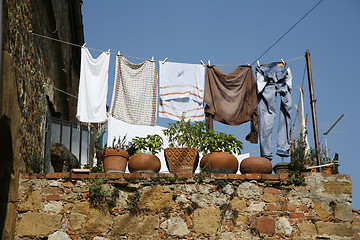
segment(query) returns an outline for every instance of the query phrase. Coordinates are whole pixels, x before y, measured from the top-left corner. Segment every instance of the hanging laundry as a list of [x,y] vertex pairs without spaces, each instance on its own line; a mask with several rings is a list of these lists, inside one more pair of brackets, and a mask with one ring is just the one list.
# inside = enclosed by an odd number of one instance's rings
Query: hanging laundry
[[303,89],[299,87],[300,93],[299,101],[297,111],[297,123],[298,135],[299,137],[302,136],[305,143],[305,154],[307,154],[310,152],[307,134],[306,124],[305,119],[304,110],[304,106],[303,101],[304,91]]
[[156,122],[157,104],[158,93],[157,84],[157,76],[155,62],[148,60],[139,64],[134,64],[128,61],[125,57],[120,55],[116,57],[116,70],[114,87],[111,104],[110,114],[115,118],[131,124],[140,125],[147,125],[154,126]]
[[102,53],[97,59],[93,59],[88,49],[83,47],[81,50],[81,60],[80,75],[79,90],[77,106],[77,112],[76,117],[79,121],[83,122],[96,123],[104,123],[107,119],[106,110],[106,106],[108,86],[108,72],[109,68],[110,54],[106,53]]
[[273,156],[271,146],[273,124],[276,116],[276,99],[278,93],[281,99],[277,137],[277,152],[276,154],[282,157],[288,157],[290,153],[290,134],[291,122],[292,100],[291,96],[292,82],[292,75],[289,67],[280,63],[273,63],[271,64],[263,65],[256,68],[256,75],[258,95],[259,132],[260,146],[260,155],[271,160]]
[[207,67],[205,85],[205,95],[204,100],[206,104],[205,111],[210,123],[214,120],[230,125],[239,125],[246,122],[251,121],[251,132],[247,135],[246,139],[252,143],[258,143],[258,129],[257,124],[258,118],[256,109],[257,105],[256,86],[253,72],[251,66],[239,66],[234,70],[228,74],[226,74],[214,65],[208,65]]
[[197,121],[203,121],[205,118],[203,105],[204,89],[205,67],[199,64],[191,64],[168,62],[163,63],[159,63],[159,86],[160,94],[159,117],[167,118],[175,120],[179,120],[182,116],[183,112],[186,120]]

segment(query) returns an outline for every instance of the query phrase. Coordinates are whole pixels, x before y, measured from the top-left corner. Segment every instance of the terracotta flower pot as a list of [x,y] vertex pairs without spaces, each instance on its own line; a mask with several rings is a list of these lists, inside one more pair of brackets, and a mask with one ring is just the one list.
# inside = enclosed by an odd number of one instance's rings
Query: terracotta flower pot
[[197,167],[199,159],[199,155],[198,150],[197,148],[166,148],[165,147],[164,152],[166,163],[168,168],[171,173],[182,173],[186,174],[190,173],[194,173]]
[[207,168],[209,168],[210,172],[222,173],[226,173],[228,174],[237,172],[239,164],[237,158],[233,155],[229,153],[225,152],[213,152],[208,154],[207,154],[201,159],[200,166],[202,169]]
[[240,165],[240,170],[242,174],[249,173],[269,174],[272,172],[272,166],[271,161],[266,158],[262,157],[251,157],[243,159]]
[[160,159],[156,156],[152,154],[148,154],[142,153],[141,154],[137,154],[130,157],[128,164],[128,168],[130,172],[150,173],[157,173],[160,171],[161,165]]
[[122,149],[117,149],[110,148],[103,150],[101,153],[102,160],[105,173],[124,173],[126,168],[127,162],[129,157],[129,153],[126,150]]

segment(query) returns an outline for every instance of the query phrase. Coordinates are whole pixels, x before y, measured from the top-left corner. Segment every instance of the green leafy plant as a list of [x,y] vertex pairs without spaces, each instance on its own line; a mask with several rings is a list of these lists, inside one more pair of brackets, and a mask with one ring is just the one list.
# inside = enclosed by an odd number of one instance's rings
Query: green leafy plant
[[201,140],[204,135],[205,131],[205,122],[197,122],[185,121],[184,114],[181,119],[180,119],[174,123],[169,123],[168,128],[163,130],[164,135],[168,138],[169,147],[199,147]]
[[162,149],[163,141],[162,137],[157,134],[153,135],[148,135],[145,137],[137,137],[133,138],[129,148],[128,149],[128,150],[131,156],[132,155],[142,153],[147,153],[155,155],[155,154],[159,153]]
[[306,149],[307,145],[306,144],[305,139],[302,133],[301,132],[297,140],[295,149],[290,153],[291,160],[290,165],[290,172],[287,180],[290,184],[299,185],[303,185],[304,181],[304,176],[303,178],[302,172],[306,171],[306,165],[308,164],[310,157],[309,153],[307,153]]
[[122,149],[127,150],[131,145],[131,143],[126,139],[126,135],[121,138],[121,136],[118,137],[116,142],[116,138],[113,139],[112,148]]
[[242,143],[240,140],[236,139],[234,135],[230,134],[226,134],[221,132],[206,130],[201,141],[201,143],[199,147],[199,151],[203,153],[203,155],[213,152],[227,152],[233,154],[240,154],[242,149],[243,149]]
[[110,209],[111,208],[114,207],[117,198],[118,198],[119,194],[119,190],[115,188],[109,189],[105,189],[103,185],[103,183],[104,179],[98,178],[96,177],[92,182],[90,186],[89,187],[89,201],[92,207],[97,207],[101,205],[102,203],[106,203]]

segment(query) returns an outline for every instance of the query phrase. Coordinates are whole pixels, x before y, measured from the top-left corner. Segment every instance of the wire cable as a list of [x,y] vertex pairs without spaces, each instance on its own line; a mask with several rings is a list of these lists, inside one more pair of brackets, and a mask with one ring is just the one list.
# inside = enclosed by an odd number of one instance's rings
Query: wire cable
[[[33,34],[33,35],[44,38],[50,40],[56,41],[62,43],[67,44],[78,47],[82,48],[84,46],[77,44],[76,44],[62,40],[50,37],[32,32],[32,31],[29,32]],[[110,51],[105,51],[98,49],[87,47],[86,48],[88,49],[104,53],[108,53],[114,55],[118,55],[117,53],[109,52]],[[144,58],[121,54],[121,55],[126,57],[131,58],[142,60],[151,60],[148,58]],[[298,57],[293,59],[287,60],[284,62],[289,62],[294,61],[305,57],[303,56]],[[240,65],[217,65],[215,66],[230,67],[236,67]],[[153,61],[163,62],[162,61],[164,60],[158,60],[154,59]],[[254,64],[250,65],[253,66],[257,66]]]
[[299,20],[287,31],[276,41],[262,54],[251,64],[253,65],[260,59],[271,49],[284,37],[299,23],[309,14],[324,0],[321,0],[312,8]]

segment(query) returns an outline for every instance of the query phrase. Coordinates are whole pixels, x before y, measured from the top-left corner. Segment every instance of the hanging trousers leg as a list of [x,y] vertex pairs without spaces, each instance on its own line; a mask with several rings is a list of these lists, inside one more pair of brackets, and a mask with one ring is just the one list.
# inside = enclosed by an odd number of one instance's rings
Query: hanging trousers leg
[[261,156],[267,158],[271,160],[273,156],[271,144],[272,140],[272,131],[276,114],[276,93],[275,84],[269,82],[264,88],[262,92],[257,96],[259,97],[258,104],[259,126],[260,153]]
[[291,94],[287,86],[287,85],[284,84],[279,92],[281,100],[279,118],[279,122],[277,136],[278,136],[277,145],[277,153],[275,153],[281,157],[288,157],[290,153],[290,137],[291,123],[292,101]]

